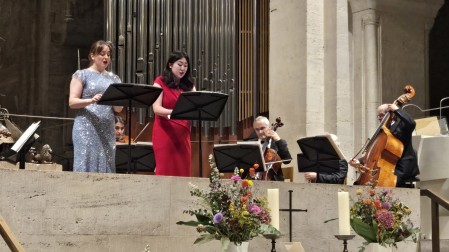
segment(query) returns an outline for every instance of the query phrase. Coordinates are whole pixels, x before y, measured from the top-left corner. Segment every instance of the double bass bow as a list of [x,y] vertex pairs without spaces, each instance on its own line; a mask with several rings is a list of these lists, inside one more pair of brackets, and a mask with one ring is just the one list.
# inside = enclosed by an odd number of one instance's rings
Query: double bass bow
[[[397,178],[394,172],[396,164],[401,157],[404,149],[403,143],[396,137],[392,134],[387,125],[391,124],[393,113],[392,111],[388,111],[383,117],[374,134],[363,148],[365,153],[362,165],[357,166],[361,171],[361,173],[355,184],[388,187],[396,187]],[[410,85],[404,86],[404,93],[392,103],[399,107],[408,102],[415,94],[414,88]],[[354,160],[361,151],[359,151],[352,160]]]

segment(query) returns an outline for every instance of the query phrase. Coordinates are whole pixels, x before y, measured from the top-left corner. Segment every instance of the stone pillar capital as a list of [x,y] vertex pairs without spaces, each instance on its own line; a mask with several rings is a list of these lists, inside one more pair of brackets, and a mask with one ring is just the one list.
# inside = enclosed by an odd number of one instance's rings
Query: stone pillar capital
[[372,10],[362,16],[362,20],[363,26],[372,25],[377,26],[379,25],[379,21],[380,17],[377,13],[376,11]]

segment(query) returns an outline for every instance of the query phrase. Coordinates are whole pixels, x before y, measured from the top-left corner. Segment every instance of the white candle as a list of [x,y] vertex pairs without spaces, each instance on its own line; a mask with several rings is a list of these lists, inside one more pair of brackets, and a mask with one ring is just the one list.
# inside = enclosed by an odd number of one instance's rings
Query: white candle
[[339,227],[339,234],[342,235],[350,235],[350,219],[349,200],[349,196],[348,192],[338,192],[338,207]]
[[271,217],[271,225],[278,230],[279,230],[279,189],[268,189],[267,192],[268,208],[270,209]]

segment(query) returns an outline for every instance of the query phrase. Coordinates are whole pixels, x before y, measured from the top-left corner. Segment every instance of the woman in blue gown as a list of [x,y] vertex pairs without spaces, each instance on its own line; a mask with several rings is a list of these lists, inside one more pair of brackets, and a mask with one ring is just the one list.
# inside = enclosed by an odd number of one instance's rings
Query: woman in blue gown
[[116,146],[114,125],[115,125],[114,111],[119,112],[124,108],[115,106],[101,105],[97,104],[103,94],[110,84],[121,82],[120,78],[116,75],[107,71],[107,67],[111,61],[112,43],[100,40],[92,44],[89,55],[90,64],[88,68],[76,71],[73,75],[70,85],[69,104],[70,108],[79,110],[74,123],[72,133],[72,137],[74,148],[74,157],[73,172],[94,172],[115,173],[115,151]]

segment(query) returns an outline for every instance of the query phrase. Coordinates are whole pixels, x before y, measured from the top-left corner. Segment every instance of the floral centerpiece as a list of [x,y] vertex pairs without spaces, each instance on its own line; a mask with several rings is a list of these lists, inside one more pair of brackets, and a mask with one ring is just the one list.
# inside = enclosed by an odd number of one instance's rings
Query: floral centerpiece
[[221,240],[222,250],[225,250],[231,242],[238,245],[259,235],[268,234],[280,234],[279,231],[270,225],[271,219],[267,203],[266,197],[255,197],[252,192],[253,184],[252,180],[243,179],[239,176],[240,172],[237,168],[230,180],[221,180],[219,172],[211,154],[209,160],[211,167],[209,190],[203,190],[193,185],[190,194],[200,199],[200,208],[193,210],[185,210],[184,212],[196,217],[196,220],[188,221],[180,221],[176,224],[183,225],[194,226],[201,235],[195,240],[194,244],[201,244],[213,240]]
[[359,251],[364,251],[366,245],[370,243],[377,243],[385,247],[392,246],[397,248],[397,242],[403,241],[411,235],[414,242],[417,242],[417,235],[419,232],[419,228],[415,227],[410,219],[411,209],[398,199],[392,198],[392,189],[384,189],[376,193],[376,188],[371,188],[367,196],[363,195],[362,189],[357,190],[358,199],[353,205],[350,210],[350,223],[355,232],[366,240]]

